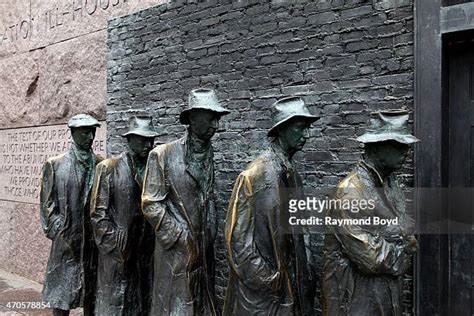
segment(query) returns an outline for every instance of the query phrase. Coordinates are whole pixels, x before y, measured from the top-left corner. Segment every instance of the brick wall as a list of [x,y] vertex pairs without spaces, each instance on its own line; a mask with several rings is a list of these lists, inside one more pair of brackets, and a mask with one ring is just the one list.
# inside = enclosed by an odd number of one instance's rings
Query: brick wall
[[[373,110],[404,107],[413,109],[413,5],[411,0],[317,0],[312,2],[298,1],[207,1],[203,3],[180,1],[151,8],[134,14],[109,21],[107,64],[108,76],[107,93],[108,152],[113,154],[122,151],[124,143],[120,136],[130,115],[147,112],[153,116],[162,133],[161,140],[171,140],[181,136],[186,128],[178,123],[178,116],[190,90],[199,86],[214,88],[222,102],[234,112],[221,120],[221,130],[215,138],[216,188],[221,221],[217,251],[219,263],[218,274],[218,293],[222,295],[227,274],[222,238],[223,221],[233,182],[240,171],[267,145],[266,132],[270,126],[269,108],[278,98],[289,95],[300,95],[314,112],[323,117],[311,130],[311,139],[295,158],[308,192],[313,188],[332,187],[354,166],[361,149],[358,143],[351,139],[362,133],[369,114]],[[320,271],[322,237],[316,236],[313,240],[311,250],[316,274]],[[411,184],[413,172],[411,161],[401,176],[406,184]],[[407,298],[410,297],[410,281],[407,285]]]

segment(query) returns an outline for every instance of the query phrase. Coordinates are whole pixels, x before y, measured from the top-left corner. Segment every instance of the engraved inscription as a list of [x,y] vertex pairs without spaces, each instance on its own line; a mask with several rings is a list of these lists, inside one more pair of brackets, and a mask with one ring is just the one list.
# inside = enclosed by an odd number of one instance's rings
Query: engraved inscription
[[[9,200],[30,203],[39,203],[39,198],[42,166],[47,158],[66,152],[72,140],[69,129],[66,125],[57,125],[53,126],[37,127],[0,130],[0,200]],[[105,157],[106,143],[106,129],[105,122],[102,122],[101,128],[97,129],[93,147],[95,152]]]
[[9,25],[0,25],[0,47],[9,43],[13,43],[20,40],[29,40],[35,37],[39,37],[44,34],[46,34],[51,30],[73,22],[80,22],[85,15],[92,16],[101,11],[106,11],[112,8],[117,7],[128,2],[130,0],[65,0],[65,4],[56,6],[34,15],[26,17],[19,18],[17,22]]

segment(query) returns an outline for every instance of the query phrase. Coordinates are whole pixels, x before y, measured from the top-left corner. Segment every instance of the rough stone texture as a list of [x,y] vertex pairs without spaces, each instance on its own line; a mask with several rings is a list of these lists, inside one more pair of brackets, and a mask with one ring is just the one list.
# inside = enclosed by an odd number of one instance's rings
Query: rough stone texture
[[27,205],[18,203],[14,205],[13,212],[14,228],[13,237],[14,243],[13,245],[15,254],[12,259],[12,271],[18,274],[38,282],[43,282],[47,260],[51,243],[48,239],[45,238],[40,226],[39,211],[38,206],[33,204]]
[[[12,257],[13,253],[13,249],[11,246],[13,243],[13,217],[12,213],[13,207],[13,202],[0,201],[0,210],[1,208],[0,217],[0,232],[1,236],[0,241],[0,249],[2,250],[0,253],[0,262],[5,263]],[[2,267],[2,269],[6,269],[8,267]]]
[[108,17],[120,16],[152,6],[166,2],[162,0],[51,0],[47,1],[37,0],[4,0],[0,5],[1,12],[0,21],[0,58],[8,56],[12,54],[25,52],[105,29]]
[[38,122],[40,106],[40,93],[38,88],[40,69],[40,52],[34,52],[30,54],[24,54],[16,56],[3,60],[0,64],[0,111],[2,114],[0,117],[0,124],[1,128],[25,125],[33,125]]
[[[223,221],[234,180],[238,174],[267,144],[266,131],[271,126],[268,109],[275,100],[285,95],[297,95],[302,97],[314,113],[322,114],[322,118],[311,130],[312,139],[305,145],[305,150],[296,157],[298,168],[304,178],[308,194],[322,188],[332,188],[355,165],[362,147],[352,139],[362,133],[369,113],[375,110],[405,107],[411,111],[413,107],[413,1],[363,0],[287,1],[223,1],[207,1],[203,3],[179,1],[145,10],[135,14],[113,20],[109,23],[107,60],[108,84],[107,120],[109,128],[108,141],[108,153],[119,153],[124,147],[119,135],[125,127],[129,116],[138,113],[147,112],[155,116],[156,123],[164,132],[162,140],[170,140],[181,136],[185,129],[178,121],[178,115],[190,89],[200,86],[215,88],[219,97],[234,112],[221,120],[221,129],[215,139],[216,185],[220,214],[219,239],[216,246],[218,257],[218,291],[221,300],[226,285],[227,271],[222,235]],[[310,250],[315,274],[320,277],[322,235],[313,236]],[[413,176],[411,160],[401,175],[404,184],[411,185]],[[407,314],[410,304],[411,280],[407,275]]]
[[6,114],[0,117],[0,124],[4,127],[34,126],[45,124],[65,123],[70,116],[86,111],[100,119],[105,119],[106,80],[105,61],[105,30],[64,42],[52,45],[28,54],[22,54],[3,59],[0,64],[0,109]]
[[[0,117],[0,124],[4,127],[34,126],[42,124],[64,123],[70,115],[85,111],[96,115],[101,119],[105,119],[105,30],[108,17],[122,15],[164,2],[164,0],[88,0],[88,7],[85,0],[61,0],[47,1],[31,0],[31,8],[30,1],[24,0],[18,1],[8,0],[0,3],[0,110],[6,114]],[[73,2],[75,10],[79,8],[79,3],[83,3],[81,10],[74,11],[76,15],[61,13],[72,12]],[[29,34],[26,39],[22,38],[22,34]],[[97,2],[97,7],[94,12],[95,2]],[[27,21],[30,27],[26,29]]]
[[2,237],[0,243],[2,251],[0,253],[1,268],[28,278],[37,282],[42,282],[44,278],[45,268],[49,252],[50,244],[49,240],[45,238],[40,226],[39,213],[38,205],[10,202],[4,201],[0,201],[1,215],[0,233]]
[[25,35],[29,35],[30,31],[29,25],[25,24],[21,25],[24,20],[29,21],[30,4],[30,0],[2,0],[0,3],[0,58],[22,51],[25,51],[28,41],[24,39]]
[[65,42],[46,47],[41,58],[40,86],[41,96],[41,113],[38,124],[53,123],[58,123],[71,116],[81,112],[87,112],[100,119],[105,118],[105,109],[104,104],[106,99],[105,94],[106,89],[105,54],[105,32],[98,32]]

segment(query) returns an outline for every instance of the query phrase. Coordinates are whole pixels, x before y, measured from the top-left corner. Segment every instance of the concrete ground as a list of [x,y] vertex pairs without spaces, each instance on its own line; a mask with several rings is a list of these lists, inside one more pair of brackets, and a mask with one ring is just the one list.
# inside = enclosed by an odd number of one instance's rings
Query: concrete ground
[[[8,272],[0,270],[0,315],[4,316],[23,315],[46,316],[52,315],[52,310],[50,309],[41,307],[41,295],[42,285],[38,283]],[[76,309],[71,312],[71,315],[77,316],[82,315],[82,309]]]

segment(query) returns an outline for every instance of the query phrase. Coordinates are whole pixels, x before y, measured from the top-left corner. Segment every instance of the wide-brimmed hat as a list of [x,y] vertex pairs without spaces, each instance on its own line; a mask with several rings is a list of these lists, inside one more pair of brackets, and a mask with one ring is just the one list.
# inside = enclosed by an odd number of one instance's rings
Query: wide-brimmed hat
[[129,118],[129,128],[127,132],[121,135],[123,137],[130,135],[138,135],[144,137],[156,137],[159,135],[155,129],[152,121],[152,117],[148,116],[133,116]]
[[275,102],[272,107],[272,115],[273,127],[268,131],[267,135],[270,137],[274,137],[277,135],[278,127],[285,123],[294,118],[302,118],[307,120],[312,123],[319,119],[319,117],[310,113],[303,100],[299,97],[286,97]]
[[189,113],[194,110],[200,109],[204,110],[208,110],[214,112],[220,116],[225,115],[230,113],[230,111],[224,108],[219,102],[216,95],[214,90],[209,89],[199,88],[200,89],[195,89],[190,92],[188,101],[187,108],[181,112],[180,117],[180,122],[183,124],[189,124]]
[[405,144],[411,144],[420,141],[420,140],[411,134],[408,124],[409,115],[406,110],[384,110],[386,111],[373,112],[370,121],[365,133],[357,138],[357,141],[364,143],[372,143],[393,140]]
[[100,125],[99,121],[90,115],[86,114],[78,114],[74,116],[69,119],[68,123],[68,127],[71,128],[89,127],[94,128],[100,127]]

